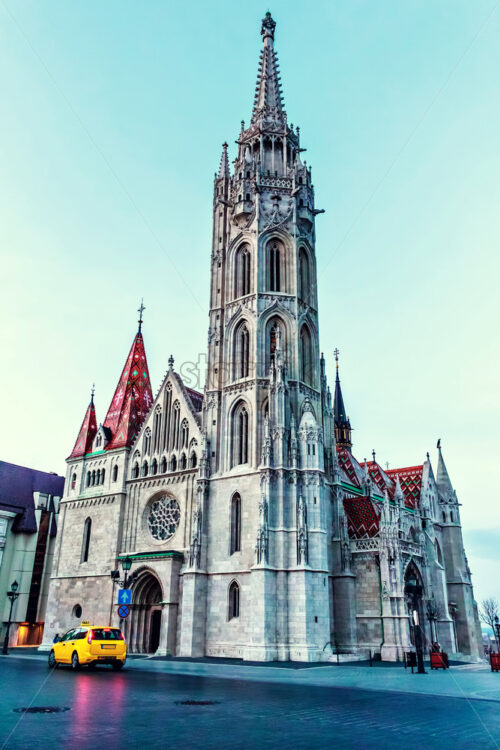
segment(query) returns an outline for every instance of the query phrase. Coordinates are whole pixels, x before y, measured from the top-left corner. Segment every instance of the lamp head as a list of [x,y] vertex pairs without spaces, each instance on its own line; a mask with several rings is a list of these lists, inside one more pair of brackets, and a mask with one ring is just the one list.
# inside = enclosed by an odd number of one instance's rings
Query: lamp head
[[14,593],[16,593],[19,587],[19,585],[17,581],[15,580],[11,585],[11,591]]
[[122,567],[125,572],[127,572],[131,569],[132,563],[132,559],[129,557],[127,557],[123,559],[122,558],[121,563]]

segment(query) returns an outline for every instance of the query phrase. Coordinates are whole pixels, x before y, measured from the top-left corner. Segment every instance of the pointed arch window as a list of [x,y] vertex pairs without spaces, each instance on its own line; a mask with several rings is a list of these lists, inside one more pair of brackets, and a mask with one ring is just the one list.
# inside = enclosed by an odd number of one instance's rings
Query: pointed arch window
[[81,562],[87,562],[89,558],[89,552],[91,536],[92,525],[92,521],[90,517],[85,520],[84,527],[82,543]]
[[237,582],[233,581],[229,587],[228,598],[228,620],[234,619],[239,617],[240,609],[240,588]]
[[235,256],[235,262],[234,297],[237,298],[251,293],[251,256],[249,247],[246,243],[238,249]]
[[175,455],[171,457],[170,466],[170,470],[173,472],[177,471],[177,460]]
[[98,469],[96,475],[96,484],[99,485],[101,484],[101,473],[100,469]]
[[173,416],[172,423],[171,438],[169,444],[171,448],[175,449],[179,447],[178,442],[179,444],[180,418],[180,403],[176,400],[173,405]]
[[167,461],[166,457],[163,457],[161,463],[161,473],[166,473],[167,471]]
[[182,420],[181,431],[181,444],[179,447],[187,448],[188,444],[189,436],[189,425],[187,419]]
[[161,438],[161,421],[162,419],[161,406],[157,406],[154,418],[153,431],[153,452],[158,452],[159,450]]
[[91,472],[89,471],[87,472],[86,481],[86,487],[89,487],[91,483]]
[[196,468],[197,464],[197,456],[195,452],[194,451],[191,453],[190,460],[190,468]]
[[239,493],[235,493],[232,498],[231,503],[231,522],[230,545],[230,554],[241,550],[241,498]]
[[181,470],[185,470],[187,467],[187,461],[185,453],[182,453],[180,457],[179,464],[180,471]]
[[233,411],[232,428],[232,466],[234,466],[248,463],[249,457],[248,442],[249,444],[248,431],[248,413],[247,408],[244,402],[240,402]]
[[96,482],[96,472],[94,469],[92,472],[92,477],[91,482],[92,486],[94,486]]
[[104,467],[101,471],[101,479],[100,483],[103,484],[104,484],[105,476],[105,471]]
[[143,453],[146,454],[150,454],[151,450],[151,432],[150,428],[147,428],[145,432],[144,439]]
[[158,472],[158,464],[156,459],[153,459],[152,463],[151,464],[151,473],[152,475],[156,475]]
[[265,375],[268,375],[271,364],[274,360],[279,339],[283,361],[286,362],[287,358],[286,354],[287,350],[286,332],[285,325],[282,319],[276,317],[267,322],[266,329],[265,358]]
[[249,333],[247,325],[244,321],[237,328],[235,333],[233,359],[234,365],[234,379],[247,378],[249,375]]
[[279,292],[283,290],[283,270],[282,266],[283,262],[283,248],[280,242],[273,240],[267,245],[267,260],[268,282],[267,287],[269,291]]
[[139,476],[139,466],[138,462],[135,462],[133,468],[132,473],[132,477],[134,478],[138,478]]
[[112,481],[115,482],[117,481],[118,475],[118,466],[116,463],[115,466],[113,468]]
[[77,477],[76,473],[73,473],[71,479],[71,489],[74,490],[76,486],[76,481]]
[[312,370],[313,366],[312,355],[312,345],[311,336],[307,327],[303,326],[300,333],[300,378],[304,383],[312,384],[314,379]]
[[301,248],[299,252],[299,276],[298,295],[300,299],[308,304],[311,304],[310,294],[310,272],[308,256],[304,248]]

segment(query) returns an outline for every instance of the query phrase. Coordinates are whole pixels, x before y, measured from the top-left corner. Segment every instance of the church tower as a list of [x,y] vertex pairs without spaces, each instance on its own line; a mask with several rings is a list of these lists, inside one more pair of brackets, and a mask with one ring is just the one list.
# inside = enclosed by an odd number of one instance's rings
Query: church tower
[[[207,630],[195,646],[192,637],[183,653],[236,656],[252,659],[318,659],[330,638],[327,550],[327,516],[330,511],[326,496],[324,465],[324,414],[330,420],[329,394],[322,394],[323,370],[320,365],[315,245],[315,209],[311,170],[302,161],[299,128],[289,124],[284,106],[274,40],[276,23],[268,12],[261,26],[262,44],[253,109],[249,125],[241,124],[236,157],[230,169],[227,142],[223,146],[219,170],[214,181],[208,364],[203,420],[209,463],[209,480],[198,511],[210,533],[202,535],[197,576],[206,576]],[[188,569],[184,579],[184,597],[193,574]],[[201,608],[201,597],[192,595],[191,602]]]

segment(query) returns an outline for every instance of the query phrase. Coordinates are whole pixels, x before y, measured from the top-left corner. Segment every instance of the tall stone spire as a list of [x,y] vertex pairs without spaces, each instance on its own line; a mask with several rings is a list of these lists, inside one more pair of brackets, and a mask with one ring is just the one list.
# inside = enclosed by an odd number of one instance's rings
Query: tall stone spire
[[336,362],[336,376],[334,398],[334,410],[335,432],[336,441],[338,446],[350,450],[352,446],[351,435],[351,427],[350,422],[346,414],[340,382],[339,375],[339,367],[338,362],[339,350],[335,349],[334,354]]
[[81,457],[90,452],[94,438],[97,432],[97,425],[95,408],[94,403],[94,386],[91,392],[91,399],[89,404],[76,441],[69,458],[76,458]]
[[[138,330],[133,342],[103,425],[110,434],[110,440],[106,447],[107,450],[131,446],[151,406],[153,398],[142,332]],[[141,315],[140,328],[142,328],[142,313]]]
[[277,54],[274,49],[274,35],[276,23],[268,11],[262,21],[261,32],[263,39],[263,48],[261,52],[253,110],[251,121],[252,125],[263,119],[270,119],[282,122],[285,116],[281,87]]
[[447,499],[455,493],[442,455],[441,440],[439,439],[437,444],[438,452],[438,464],[437,468],[436,481],[438,488],[446,499]]
[[229,162],[228,157],[228,145],[226,141],[223,146],[218,176],[219,179],[224,178],[229,178],[230,174]]

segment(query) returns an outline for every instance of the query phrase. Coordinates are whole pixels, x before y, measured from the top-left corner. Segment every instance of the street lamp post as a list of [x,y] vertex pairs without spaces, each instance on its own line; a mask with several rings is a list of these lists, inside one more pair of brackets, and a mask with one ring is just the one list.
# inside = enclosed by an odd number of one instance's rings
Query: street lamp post
[[11,585],[11,589],[6,593],[10,601],[10,606],[9,617],[5,636],[3,646],[3,654],[6,655],[8,654],[9,633],[12,620],[12,616],[13,606],[15,601],[19,595],[18,591],[19,585],[16,579]]
[[498,615],[495,615],[494,622],[494,628],[498,652],[500,652],[500,621]]
[[422,594],[422,586],[418,583],[416,578],[413,576],[406,582],[406,592],[410,595],[412,604],[412,615],[414,624],[416,653],[417,657],[417,673],[426,674],[423,656],[422,631],[420,623],[420,617],[417,603]]
[[121,588],[126,589],[128,585],[131,585],[135,579],[136,573],[132,574],[129,578],[128,574],[131,568],[133,561],[130,557],[127,556],[120,561],[124,572],[124,578],[120,581],[120,571],[117,569],[111,571],[110,574],[113,582],[112,591],[112,598],[109,623],[111,626],[114,597],[115,583],[117,583]]

